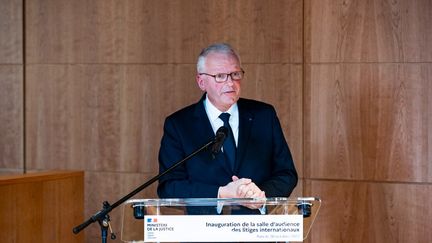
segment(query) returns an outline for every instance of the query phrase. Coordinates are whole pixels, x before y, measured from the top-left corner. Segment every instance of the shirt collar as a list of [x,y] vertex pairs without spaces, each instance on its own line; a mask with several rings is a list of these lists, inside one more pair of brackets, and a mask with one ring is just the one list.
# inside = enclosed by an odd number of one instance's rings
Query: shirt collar
[[[204,101],[205,107],[207,111],[208,116],[211,121],[215,121],[218,119],[220,114],[222,113],[224,113],[214,106],[208,98],[208,95],[206,95],[206,97]],[[228,113],[232,116],[238,116],[238,108],[237,103],[235,103],[225,112]]]

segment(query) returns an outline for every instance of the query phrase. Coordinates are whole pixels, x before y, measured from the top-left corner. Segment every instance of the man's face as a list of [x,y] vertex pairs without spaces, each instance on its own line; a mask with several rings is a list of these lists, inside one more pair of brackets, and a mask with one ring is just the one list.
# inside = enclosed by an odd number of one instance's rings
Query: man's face
[[[216,82],[214,77],[206,75],[197,75],[196,79],[199,86],[201,90],[207,92],[209,100],[211,101],[213,105],[221,111],[225,111],[229,109],[234,103],[236,103],[240,96],[241,80],[233,81],[229,75],[226,82],[220,83]],[[205,63],[203,73],[214,75],[221,73],[226,73],[228,74],[237,71],[241,71],[240,65],[238,61],[234,56],[222,53],[211,53],[207,55]]]

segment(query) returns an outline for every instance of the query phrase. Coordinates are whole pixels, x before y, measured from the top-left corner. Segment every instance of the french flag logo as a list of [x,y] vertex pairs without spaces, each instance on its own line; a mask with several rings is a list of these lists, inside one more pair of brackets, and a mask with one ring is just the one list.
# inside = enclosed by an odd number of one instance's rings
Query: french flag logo
[[157,222],[157,218],[147,218],[147,222],[150,223],[156,223]]

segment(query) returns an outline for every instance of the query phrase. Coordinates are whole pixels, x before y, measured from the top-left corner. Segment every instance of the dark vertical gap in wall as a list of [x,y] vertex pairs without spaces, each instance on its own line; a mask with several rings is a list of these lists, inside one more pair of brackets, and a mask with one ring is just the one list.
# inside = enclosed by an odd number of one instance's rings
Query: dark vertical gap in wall
[[26,147],[26,33],[26,0],[22,0],[22,58],[23,72],[22,76],[23,78],[22,83],[23,81],[22,91],[23,121],[22,119],[23,139],[22,144],[23,149],[22,153],[23,159],[23,174],[27,173]]

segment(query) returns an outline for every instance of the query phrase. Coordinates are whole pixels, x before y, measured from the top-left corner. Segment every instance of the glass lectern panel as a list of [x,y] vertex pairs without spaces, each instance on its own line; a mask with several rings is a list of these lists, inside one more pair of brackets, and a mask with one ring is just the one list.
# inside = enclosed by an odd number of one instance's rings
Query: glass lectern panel
[[[319,210],[321,203],[319,198],[309,197],[305,198],[230,199],[198,198],[176,199],[137,199],[129,200],[123,204],[122,242],[210,242],[247,241],[266,242],[261,237],[271,237],[266,241],[278,242],[278,237],[294,232],[296,224],[289,221],[293,218],[301,221],[300,228],[300,241],[304,240],[308,235]],[[212,237],[211,233],[201,231],[199,225],[204,219],[206,228],[215,228],[222,233]],[[173,233],[178,234],[166,241],[159,235],[168,235]],[[231,233],[233,238],[219,238],[222,234],[230,237]],[[191,238],[183,237],[192,234],[197,236]],[[181,232],[175,232],[176,228],[181,228]],[[272,231],[276,232],[275,235],[267,233]],[[160,221],[169,220],[169,224]],[[253,234],[257,234],[256,238],[251,238]],[[239,235],[246,238],[238,238]],[[201,238],[199,233],[203,234]]]

